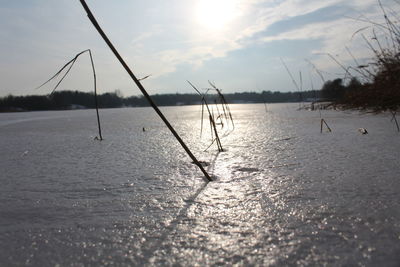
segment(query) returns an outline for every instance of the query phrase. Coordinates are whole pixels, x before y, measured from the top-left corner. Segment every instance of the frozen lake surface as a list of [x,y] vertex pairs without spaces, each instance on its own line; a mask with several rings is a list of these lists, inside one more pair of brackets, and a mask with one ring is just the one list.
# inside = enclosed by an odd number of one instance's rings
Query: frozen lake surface
[[[104,141],[93,141],[97,129],[94,110],[17,113],[0,113],[0,266],[86,266],[111,265],[115,266],[166,265],[251,265],[274,266],[290,265],[333,266],[400,266],[400,136],[388,114],[374,115],[355,112],[323,111],[322,115],[333,131],[320,133],[320,116],[318,111],[297,111],[298,104],[278,104],[265,106],[263,105],[231,105],[236,129],[221,140],[226,152],[218,153],[214,145],[205,153],[210,138],[205,134],[200,140],[200,106],[171,107],[161,108],[198,158],[209,163],[207,170],[218,179],[206,184],[201,173],[150,107],[101,110]],[[364,136],[356,130],[362,126],[370,133]]]

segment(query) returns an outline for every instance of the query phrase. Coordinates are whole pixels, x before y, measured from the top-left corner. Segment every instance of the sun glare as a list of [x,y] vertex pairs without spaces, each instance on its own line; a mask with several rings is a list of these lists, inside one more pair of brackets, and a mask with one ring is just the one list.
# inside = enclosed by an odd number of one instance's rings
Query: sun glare
[[201,25],[210,29],[216,30],[220,30],[224,28],[228,23],[234,19],[236,15],[235,4],[236,1],[232,0],[198,0],[196,8],[196,16],[197,22]]

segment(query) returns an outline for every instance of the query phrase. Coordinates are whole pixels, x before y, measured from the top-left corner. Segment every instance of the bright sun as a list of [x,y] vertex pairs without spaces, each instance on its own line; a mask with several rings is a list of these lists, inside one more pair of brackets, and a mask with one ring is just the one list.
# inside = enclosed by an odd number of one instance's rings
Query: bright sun
[[196,18],[198,23],[203,26],[212,29],[216,30],[220,30],[224,28],[227,24],[235,18],[236,14],[236,5],[234,0],[199,0],[196,7]]

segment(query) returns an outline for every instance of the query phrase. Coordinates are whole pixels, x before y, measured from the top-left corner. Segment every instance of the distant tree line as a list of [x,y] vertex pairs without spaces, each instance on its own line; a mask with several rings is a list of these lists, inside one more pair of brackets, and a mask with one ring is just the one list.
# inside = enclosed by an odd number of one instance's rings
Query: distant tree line
[[321,91],[321,95],[324,100],[338,103],[344,103],[346,102],[348,97],[353,93],[361,89],[363,86],[360,81],[356,78],[352,78],[349,83],[345,86],[343,79],[338,78],[338,79],[326,81],[323,85]]
[[[4,112],[17,111],[59,110],[83,108],[95,108],[94,94],[77,91],[57,91],[49,96],[38,95],[22,96],[14,96],[10,95],[5,97],[0,98],[0,111]],[[319,91],[306,91],[301,93],[297,92],[278,92],[264,91],[260,93],[250,92],[228,94],[224,95],[226,99],[229,103],[265,103],[296,102],[314,99],[320,97]],[[149,105],[144,97],[138,96],[122,97],[118,91],[111,93],[105,93],[98,96],[99,108],[137,107],[145,107]],[[202,99],[196,94],[157,94],[151,96],[157,105],[162,106],[189,105],[200,104]],[[215,95],[210,94],[207,101],[212,104],[215,100]]]

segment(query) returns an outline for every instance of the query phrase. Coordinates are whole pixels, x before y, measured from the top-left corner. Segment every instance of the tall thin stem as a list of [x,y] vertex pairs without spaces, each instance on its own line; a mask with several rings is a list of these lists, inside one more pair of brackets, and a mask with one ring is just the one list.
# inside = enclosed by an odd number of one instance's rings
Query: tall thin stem
[[89,53],[92,66],[93,73],[94,79],[94,86],[95,104],[96,112],[98,125],[99,135],[99,139],[102,140],[103,140],[101,130],[100,120],[98,108],[97,93],[97,89],[96,74],[93,59],[92,54],[90,49],[89,48]]
[[130,76],[149,103],[171,132],[186,152],[192,160],[201,170],[208,181],[213,181],[209,175],[198,160],[192,153],[183,141],[169,122],[160,110],[142,85],[125,62],[107,36],[99,25],[85,1],[86,0],[80,0],[80,2],[87,13],[88,17],[96,29],[103,39],[107,44],[121,64]]
[[391,111],[392,116],[392,120],[394,120],[397,128],[398,132],[400,132],[400,128],[396,117],[396,112],[395,111]]

